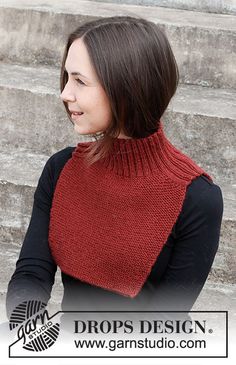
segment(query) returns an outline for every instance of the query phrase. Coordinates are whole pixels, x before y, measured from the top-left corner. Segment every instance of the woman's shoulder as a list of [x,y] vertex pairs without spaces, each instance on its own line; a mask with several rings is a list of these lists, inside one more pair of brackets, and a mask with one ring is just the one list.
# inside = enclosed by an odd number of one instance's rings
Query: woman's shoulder
[[178,218],[177,224],[178,230],[183,229],[188,226],[192,226],[194,224],[200,224],[205,221],[205,225],[214,220],[216,222],[221,221],[223,213],[223,196],[222,191],[219,185],[210,180],[204,175],[201,175],[196,178],[189,184],[187,188],[186,193],[181,212]]
[[67,161],[71,158],[72,154],[72,153],[76,147],[71,147],[69,146],[56,152],[50,156],[47,162],[47,164],[52,166],[57,169],[58,169],[62,168]]
[[67,162],[72,156],[72,154],[74,150],[76,147],[69,147],[71,146],[67,147],[58,151],[52,155],[51,155],[46,164],[47,165],[50,172],[54,187],[55,188],[56,183],[61,172],[63,168]]
[[50,156],[47,160],[40,175],[37,187],[36,188],[34,196],[36,198],[40,198],[44,197],[46,199],[51,199],[53,195],[58,178],[62,170],[66,163],[71,157],[73,150],[77,147],[67,147],[60,150]]
[[205,175],[201,175],[196,178],[192,180],[192,181],[188,186],[186,192],[185,203],[187,203],[193,205],[201,205],[205,203],[209,204],[213,204],[222,199],[222,192],[220,186],[209,179]]

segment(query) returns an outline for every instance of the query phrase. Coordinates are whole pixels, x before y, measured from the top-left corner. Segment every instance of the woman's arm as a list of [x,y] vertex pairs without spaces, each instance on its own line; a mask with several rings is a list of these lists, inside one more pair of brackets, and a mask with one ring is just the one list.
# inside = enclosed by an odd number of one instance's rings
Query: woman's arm
[[16,268],[11,278],[7,288],[6,305],[8,319],[16,305],[26,300],[34,299],[35,300],[40,300],[46,303],[48,302],[53,284],[56,270],[56,266],[50,252],[48,242],[48,234],[50,211],[53,194],[53,180],[54,178],[53,163],[55,155],[52,155],[46,163],[39,179],[37,187],[34,194],[34,200],[31,218],[22,246],[19,257],[16,263]]
[[188,189],[182,211],[176,224],[174,242],[172,252],[166,269],[160,281],[156,286],[152,284],[153,295],[150,307],[156,310],[177,310],[190,311],[204,285],[209,273],[216,253],[218,248],[223,211],[223,199],[221,189],[203,176],[192,182]]

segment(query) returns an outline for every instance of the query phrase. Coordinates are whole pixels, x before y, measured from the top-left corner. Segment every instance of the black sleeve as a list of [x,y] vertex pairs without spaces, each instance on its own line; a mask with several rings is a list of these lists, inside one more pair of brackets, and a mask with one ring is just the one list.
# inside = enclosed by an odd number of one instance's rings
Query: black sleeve
[[55,273],[57,268],[50,251],[48,243],[48,233],[50,216],[50,212],[55,185],[60,172],[64,164],[70,155],[73,148],[70,147],[58,152],[50,157],[46,163],[39,179],[37,187],[34,194],[34,200],[30,222],[23,242],[19,257],[16,263],[16,268],[9,282],[7,290],[6,303],[7,314],[8,318],[16,305],[26,300],[34,299],[35,300],[40,300],[47,303],[50,298],[52,287],[54,283]]
[[160,310],[178,310],[189,311],[192,307],[205,283],[211,268],[216,253],[218,248],[223,212],[223,199],[221,190],[219,186],[211,182],[204,176],[193,182],[186,196],[181,213],[176,223],[176,236],[174,241],[173,248],[167,268],[160,281],[153,290],[153,294],[150,307]]

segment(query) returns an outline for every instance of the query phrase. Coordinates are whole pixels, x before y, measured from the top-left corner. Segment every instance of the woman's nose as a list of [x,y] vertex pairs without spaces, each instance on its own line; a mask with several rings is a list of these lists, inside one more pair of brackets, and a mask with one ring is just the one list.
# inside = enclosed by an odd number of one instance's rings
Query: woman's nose
[[75,101],[75,95],[71,92],[65,87],[62,92],[61,91],[60,97],[64,102],[73,101]]

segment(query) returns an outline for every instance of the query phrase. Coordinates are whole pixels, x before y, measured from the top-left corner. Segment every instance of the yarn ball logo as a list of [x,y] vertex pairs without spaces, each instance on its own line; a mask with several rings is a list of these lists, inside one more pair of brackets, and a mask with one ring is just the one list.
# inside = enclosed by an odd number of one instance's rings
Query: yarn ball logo
[[52,319],[49,316],[48,312],[45,308],[46,304],[40,301],[32,300],[28,301],[25,301],[17,306],[13,311],[10,317],[9,326],[10,330],[17,329],[17,334],[18,340],[23,340],[23,348],[27,350],[37,352],[46,350],[54,344],[58,338],[60,327],[59,323],[54,323]]

